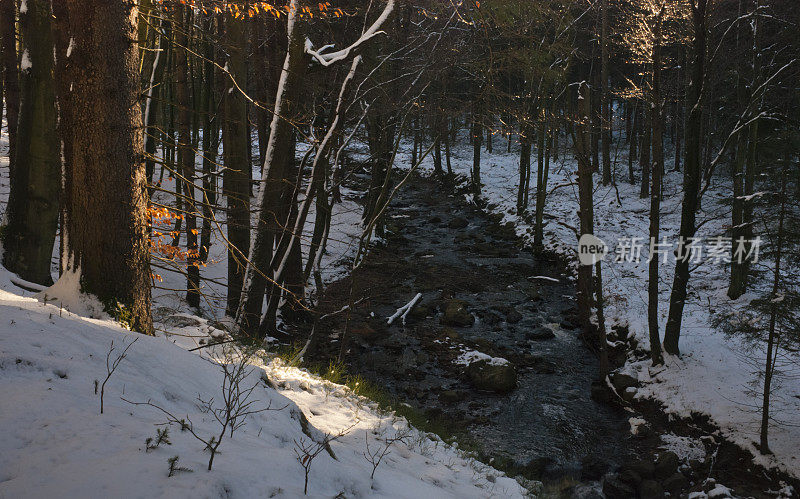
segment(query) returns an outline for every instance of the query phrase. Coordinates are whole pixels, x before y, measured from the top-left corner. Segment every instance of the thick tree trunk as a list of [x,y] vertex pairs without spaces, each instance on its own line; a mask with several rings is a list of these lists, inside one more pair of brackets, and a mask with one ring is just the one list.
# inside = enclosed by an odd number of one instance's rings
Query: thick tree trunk
[[277,218],[280,211],[280,193],[287,176],[293,131],[291,120],[295,112],[302,87],[301,81],[306,71],[309,59],[304,50],[305,35],[303,29],[304,22],[297,23],[299,2],[292,0],[287,28],[288,48],[280,77],[263,170],[258,196],[258,218],[256,234],[249,253],[250,262],[247,266],[237,322],[245,333],[252,332],[259,326],[267,282],[265,275],[269,271],[275,237],[281,229],[281,221]]
[[679,355],[679,342],[683,310],[687,296],[687,288],[690,275],[690,257],[685,246],[696,233],[696,214],[699,202],[699,190],[701,179],[701,136],[700,131],[703,117],[702,112],[703,105],[702,90],[705,74],[706,32],[706,8],[707,0],[696,0],[692,13],[694,28],[694,61],[692,65],[692,77],[687,92],[687,104],[691,107],[686,123],[686,159],[684,167],[683,191],[684,197],[682,205],[678,255],[670,299],[670,305],[664,338],[664,348],[669,354]]
[[247,255],[251,244],[250,233],[250,195],[251,169],[248,163],[248,151],[250,143],[247,133],[247,105],[245,99],[234,83],[238,84],[239,88],[247,88],[247,45],[246,22],[229,14],[225,19],[225,31],[230,44],[227,64],[230,76],[225,75],[225,84],[223,90],[224,119],[222,125],[223,152],[225,165],[223,176],[223,191],[227,204],[228,262],[227,266],[228,280],[226,314],[232,317],[236,315],[239,308],[244,279],[246,264],[242,255]]
[[6,114],[9,142],[9,169],[12,174],[15,163],[16,140],[19,111],[19,77],[17,60],[16,33],[16,0],[0,0],[0,48],[4,90]]
[[71,164],[73,153],[71,134],[72,120],[70,82],[72,81],[70,60],[66,55],[69,49],[69,22],[67,8],[65,2],[56,2],[52,4],[53,10],[54,56],[55,60],[54,77],[56,84],[56,95],[58,114],[58,136],[61,142],[61,186],[59,224],[61,232],[59,254],[59,276],[65,272],[68,262],[65,233],[66,222],[65,215],[65,210],[70,203],[72,171]]
[[140,87],[137,45],[130,40],[135,40],[138,16],[134,2],[117,0],[99,3],[87,0],[67,0],[70,25],[74,44],[71,55],[75,76],[72,88],[72,107],[74,122],[72,133],[73,155],[71,163],[73,168],[72,191],[66,213],[70,270],[80,274],[82,291],[93,294],[110,305],[114,302],[125,305],[132,329],[145,333],[152,333],[148,226],[146,174],[143,160],[142,113],[139,101]]
[[52,284],[51,261],[59,215],[59,198],[61,187],[60,145],[56,131],[56,117],[55,84],[52,77],[54,68],[50,2],[45,0],[28,0],[26,10],[20,14],[20,23],[23,51],[20,75],[21,97],[17,134],[15,165],[10,180],[11,187],[7,212],[8,220],[4,238],[4,265],[24,279],[46,285]]

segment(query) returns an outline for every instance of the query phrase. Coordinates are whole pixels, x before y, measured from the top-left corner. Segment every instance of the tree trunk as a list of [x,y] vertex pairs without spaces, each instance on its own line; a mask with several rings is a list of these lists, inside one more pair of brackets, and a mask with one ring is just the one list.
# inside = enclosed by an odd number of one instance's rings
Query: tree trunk
[[611,142],[611,104],[609,94],[609,61],[608,38],[608,0],[602,0],[601,7],[602,12],[601,31],[601,103],[600,102],[601,110],[602,168],[602,181],[603,185],[608,185],[612,180],[610,152]]
[[649,189],[651,166],[651,160],[650,156],[651,148],[652,126],[651,122],[647,118],[647,112],[644,110],[642,118],[644,122],[641,135],[640,156],[639,161],[642,174],[640,190],[640,198],[647,198],[650,194]]
[[15,24],[16,14],[16,0],[0,0],[0,48],[3,77],[7,125],[9,141],[9,172],[13,175],[16,153],[16,141],[19,111],[19,103],[20,97],[17,49],[16,44],[16,28]]
[[481,144],[483,136],[482,126],[481,119],[482,121],[481,105],[477,97],[474,103],[472,133],[473,159],[471,177],[473,192],[476,202],[481,194],[480,166],[481,160]]
[[195,172],[195,153],[192,145],[191,128],[191,117],[189,87],[189,65],[186,53],[189,46],[188,27],[192,24],[187,18],[188,9],[182,4],[176,4],[174,11],[174,21],[176,28],[175,66],[176,102],[178,109],[178,154],[182,179],[176,179],[176,183],[183,183],[183,190],[185,202],[184,216],[185,220],[187,259],[187,292],[186,297],[188,305],[195,308],[199,307],[200,302],[199,285],[199,266],[198,235],[195,211],[195,186],[194,182]]
[[707,0],[696,0],[692,13],[694,28],[694,61],[692,65],[692,77],[687,92],[687,104],[691,107],[686,123],[686,159],[684,167],[683,191],[684,197],[682,205],[678,255],[670,299],[670,305],[664,338],[664,348],[669,354],[679,355],[679,341],[683,310],[687,296],[687,288],[690,275],[690,259],[685,246],[696,233],[696,214],[699,202],[699,190],[701,179],[701,136],[700,131],[703,117],[702,112],[703,105],[702,90],[705,74],[706,30],[706,8]]
[[143,120],[145,125],[144,136],[144,145],[146,157],[146,172],[148,183],[152,184],[156,164],[155,157],[157,138],[161,133],[157,125],[161,101],[164,95],[163,88],[163,76],[168,56],[168,51],[171,44],[165,42],[164,38],[158,29],[156,36],[158,41],[154,46],[157,50],[154,56],[149,73],[149,79],[146,89],[147,99],[145,105]]
[[682,47],[679,51],[679,58],[680,68],[678,72],[677,85],[677,97],[675,109],[675,155],[673,171],[680,171],[681,167],[682,144],[684,136],[684,121],[685,65],[686,61],[685,52]]
[[225,169],[223,175],[223,191],[227,204],[227,235],[229,244],[227,254],[228,287],[227,291],[226,314],[233,317],[238,313],[243,286],[246,264],[243,257],[250,250],[250,175],[251,169],[248,163],[248,151],[250,143],[247,133],[247,112],[245,99],[234,83],[233,78],[240,88],[247,88],[247,43],[246,22],[229,14],[225,18],[225,32],[230,44],[228,50],[229,56],[227,64],[230,75],[226,77],[223,93],[224,118],[222,125],[223,154],[225,163]]
[[7,211],[8,221],[4,238],[4,265],[24,279],[46,285],[52,284],[51,261],[59,215],[59,198],[61,187],[60,145],[56,129],[55,85],[52,76],[54,68],[50,2],[43,0],[28,0],[26,10],[19,15],[23,50],[20,80],[22,90],[17,135],[15,166],[10,181],[11,187]]
[[259,326],[267,281],[265,275],[269,270],[275,236],[281,228],[280,221],[277,217],[280,211],[280,195],[288,170],[292,136],[294,131],[291,121],[295,113],[302,87],[302,80],[308,64],[308,57],[304,51],[304,22],[297,23],[297,13],[300,6],[298,0],[292,0],[287,27],[288,47],[280,77],[263,169],[263,173],[258,192],[258,220],[255,238],[252,242],[244,282],[237,322],[245,333],[252,332]]
[[531,137],[533,130],[527,125],[520,133],[520,145],[519,176],[519,181],[517,201],[517,212],[520,214],[526,210],[528,205],[528,198],[527,191],[529,183],[530,173],[530,160],[532,145]]
[[652,183],[650,191],[650,223],[649,230],[651,251],[650,255],[648,285],[648,324],[652,363],[657,366],[663,363],[660,340],[658,318],[659,284],[659,256],[654,249],[658,248],[660,233],[660,207],[662,192],[662,173],[664,169],[663,138],[663,108],[661,103],[660,86],[661,60],[661,24],[664,11],[663,6],[655,21],[653,33],[651,103],[651,121],[653,160],[652,171]]
[[83,292],[94,294],[103,302],[111,305],[115,302],[126,307],[132,329],[148,334],[152,333],[149,251],[146,174],[143,160],[142,115],[139,97],[138,47],[130,40],[135,40],[138,17],[134,2],[116,0],[99,3],[88,0],[66,0],[74,45],[71,56],[75,73],[71,105],[75,125],[71,129],[73,149],[70,205],[66,209],[68,248],[70,259],[69,270],[79,273]]
[[638,108],[638,102],[633,101],[632,108],[633,106],[632,115],[633,113],[631,135],[629,138],[629,150],[628,159],[629,181],[630,185],[635,185],[635,178],[633,164],[634,159],[637,154],[637,143],[640,125],[640,114]]
[[[577,155],[578,171],[579,206],[579,219],[580,223],[579,232],[581,236],[593,233],[592,165],[592,143],[591,132],[592,124],[589,86],[583,81],[578,88],[578,111],[575,136],[575,146]],[[583,333],[589,337],[591,328],[592,266],[580,264],[578,268],[577,291],[577,302],[579,319]]]
[[[201,104],[204,117],[202,141],[203,159],[202,166],[203,176],[202,187],[204,195],[202,200],[203,212],[203,218],[200,241],[199,257],[203,264],[207,262],[211,244],[211,220],[214,216],[213,211],[217,203],[217,183],[216,164],[219,147],[219,127],[220,117],[217,112],[216,69],[214,62],[216,58],[214,45],[207,39],[203,44],[203,50],[205,58],[203,72],[203,86],[201,92]],[[205,25],[208,32],[214,32],[215,14],[209,14],[206,19]]]
[[779,305],[778,300],[781,278],[781,268],[784,240],[784,226],[786,214],[786,199],[788,168],[789,158],[787,157],[781,176],[781,204],[778,228],[772,291],[771,310],[770,314],[763,390],[762,397],[762,415],[760,433],[760,454],[770,454],[768,439],[768,434],[770,415],[770,400],[772,379],[775,371],[775,362],[778,356],[777,345],[776,319]]
[[547,187],[549,174],[550,156],[549,152],[554,146],[554,137],[556,133],[555,127],[548,127],[552,133],[548,133],[547,148],[545,155],[544,169],[540,177],[537,173],[537,193],[535,217],[534,232],[534,250],[543,250],[543,221],[544,209],[547,198]]

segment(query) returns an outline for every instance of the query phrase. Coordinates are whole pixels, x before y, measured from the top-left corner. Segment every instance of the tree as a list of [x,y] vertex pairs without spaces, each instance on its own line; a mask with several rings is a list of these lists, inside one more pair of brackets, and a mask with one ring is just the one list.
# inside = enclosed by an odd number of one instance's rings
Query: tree
[[94,294],[109,307],[124,306],[132,329],[148,334],[152,332],[148,225],[146,173],[143,159],[142,114],[140,103],[139,51],[136,42],[138,10],[133,1],[115,0],[99,3],[86,0],[67,0],[70,32],[74,43],[69,55],[74,73],[71,106],[73,127],[68,131],[73,145],[69,203],[65,208],[64,236],[67,241],[68,271],[79,274],[82,292]]
[[664,169],[663,138],[663,107],[661,95],[661,65],[662,25],[666,8],[666,0],[657,5],[653,27],[651,94],[651,126],[653,159],[652,174],[649,235],[651,248],[648,281],[648,326],[652,361],[654,365],[663,363],[660,340],[658,318],[659,284],[659,256],[654,249],[659,245],[661,198],[662,194],[662,177]]
[[7,215],[8,221],[4,238],[4,265],[25,279],[47,285],[53,283],[50,271],[53,248],[58,223],[60,183],[60,153],[58,136],[56,132],[56,103],[53,76],[54,65],[50,2],[43,0],[30,0],[20,16],[20,24],[23,48],[20,74],[21,92],[19,120],[16,134],[15,155]]
[[690,256],[687,248],[696,232],[696,216],[700,198],[699,193],[701,186],[701,131],[704,103],[702,90],[706,74],[706,9],[708,0],[691,0],[691,18],[693,22],[693,57],[691,78],[687,91],[686,102],[690,109],[686,122],[686,144],[683,183],[683,196],[677,258],[664,337],[664,348],[669,354],[679,355],[679,341],[683,311],[687,297],[687,288],[690,275]]
[[[577,107],[578,113],[576,117],[574,142],[578,166],[577,177],[579,193],[579,235],[593,234],[593,196],[590,133],[591,124],[590,109],[590,94],[589,86],[585,81],[578,84]],[[581,264],[578,269],[577,290],[578,314],[584,334],[589,338],[591,331],[592,265]]]
[[176,27],[175,67],[176,71],[175,85],[176,89],[176,105],[178,109],[178,155],[180,167],[180,180],[184,185],[185,210],[188,270],[187,277],[187,302],[191,307],[198,308],[200,303],[200,297],[198,235],[195,211],[195,186],[194,182],[195,162],[195,150],[192,145],[191,132],[191,114],[189,94],[189,65],[187,59],[186,52],[189,48],[189,38],[185,27],[180,25],[186,24],[187,10],[183,4],[176,4],[173,14]]
[[271,274],[274,241],[283,225],[279,218],[281,194],[288,171],[290,150],[293,132],[291,120],[295,112],[302,87],[301,81],[311,58],[305,52],[305,23],[297,17],[302,2],[292,0],[289,9],[287,29],[288,46],[279,81],[261,181],[257,200],[258,220],[255,236],[251,244],[237,317],[237,323],[245,333],[261,335],[261,313],[265,293]]
[[222,136],[225,167],[223,178],[223,193],[227,200],[228,277],[226,314],[235,317],[239,307],[247,264],[242,256],[247,254],[251,244],[250,231],[250,196],[251,168],[248,160],[249,138],[247,134],[247,104],[243,95],[236,87],[247,88],[247,42],[246,23],[229,13],[225,17],[225,35],[229,44],[227,65],[230,79],[226,80],[223,90],[223,99],[224,119],[222,123]]
[[609,90],[609,15],[609,0],[602,0],[601,5],[601,34],[600,38],[601,48],[601,100],[600,105],[601,109],[602,173],[602,181],[603,185],[608,185],[612,180],[610,153],[612,134],[611,126],[612,124],[612,109]]
[[19,109],[19,85],[17,48],[16,39],[16,0],[0,0],[0,48],[3,79],[3,88],[9,140],[9,169],[12,173],[15,162],[16,138]]

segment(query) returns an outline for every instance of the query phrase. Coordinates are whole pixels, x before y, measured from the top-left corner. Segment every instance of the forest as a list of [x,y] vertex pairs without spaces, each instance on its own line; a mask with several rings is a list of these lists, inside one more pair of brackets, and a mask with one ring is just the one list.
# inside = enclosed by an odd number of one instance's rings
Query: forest
[[0,0],[0,423],[0,496],[6,497],[264,497],[514,497],[645,498],[800,497],[800,3],[783,0]]

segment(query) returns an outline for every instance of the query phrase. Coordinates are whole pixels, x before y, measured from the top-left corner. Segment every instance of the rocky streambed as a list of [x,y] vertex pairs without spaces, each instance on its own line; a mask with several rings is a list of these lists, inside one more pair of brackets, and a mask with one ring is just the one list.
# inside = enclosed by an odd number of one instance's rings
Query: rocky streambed
[[[702,424],[681,423],[681,437],[673,434],[675,423],[660,417],[647,424],[631,409],[622,407],[635,391],[636,380],[618,374],[610,379],[620,397],[595,385],[599,365],[591,347],[581,339],[577,325],[574,285],[563,261],[552,255],[535,255],[518,239],[512,226],[503,225],[435,180],[416,177],[394,198],[388,221],[386,242],[372,249],[366,260],[352,275],[328,286],[317,310],[323,315],[349,308],[324,320],[306,358],[321,365],[340,359],[351,374],[358,374],[380,386],[468,442],[481,457],[498,467],[544,484],[547,495],[573,497],[639,497],[685,496],[691,490],[725,498],[729,493],[710,479],[715,460],[723,456],[732,470],[748,467],[746,456],[709,435],[703,438]],[[620,365],[626,354],[626,330],[616,328],[609,337],[620,346],[612,352],[613,361]],[[747,488],[758,491],[771,484],[761,482]],[[656,416],[658,407],[648,408]]]

